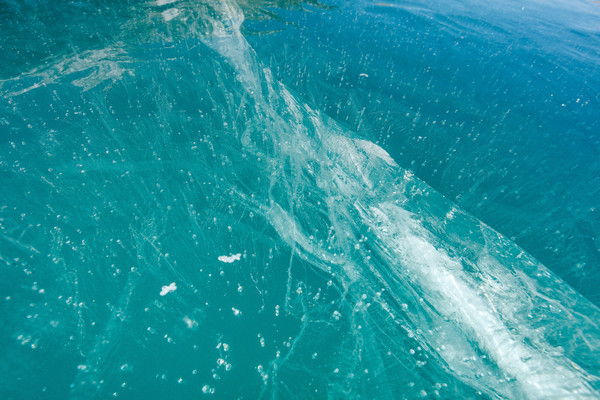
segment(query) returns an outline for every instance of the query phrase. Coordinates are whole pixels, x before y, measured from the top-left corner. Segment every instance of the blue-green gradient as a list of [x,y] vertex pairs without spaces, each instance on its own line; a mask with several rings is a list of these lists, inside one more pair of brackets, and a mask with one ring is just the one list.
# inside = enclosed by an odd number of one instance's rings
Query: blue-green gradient
[[0,399],[311,399],[596,399],[600,391],[599,263],[600,135],[600,9],[595,2],[420,2],[167,1],[0,1]]

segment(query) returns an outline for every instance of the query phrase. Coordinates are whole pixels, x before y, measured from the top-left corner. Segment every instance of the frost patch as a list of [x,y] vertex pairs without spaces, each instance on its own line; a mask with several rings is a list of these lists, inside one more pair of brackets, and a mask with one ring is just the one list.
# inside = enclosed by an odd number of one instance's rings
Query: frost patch
[[175,282],[170,283],[172,284],[162,286],[160,294],[162,296],[168,295],[167,294],[175,291],[176,289],[177,291],[177,287]]
[[162,12],[162,15],[165,21],[167,22],[173,19],[179,15],[181,11],[179,9],[175,8],[171,8]]
[[198,325],[197,321],[193,320],[187,316],[184,316],[183,320],[189,329],[193,329],[198,327]]
[[355,139],[354,142],[357,146],[363,149],[368,155],[372,155],[378,157],[389,165],[393,167],[397,167],[396,163],[388,153],[382,148],[376,144],[369,141],[359,139]]
[[241,257],[241,253],[237,253],[239,254],[235,254],[228,256],[223,255],[218,257],[218,260],[224,263],[232,263],[236,261],[239,261]]

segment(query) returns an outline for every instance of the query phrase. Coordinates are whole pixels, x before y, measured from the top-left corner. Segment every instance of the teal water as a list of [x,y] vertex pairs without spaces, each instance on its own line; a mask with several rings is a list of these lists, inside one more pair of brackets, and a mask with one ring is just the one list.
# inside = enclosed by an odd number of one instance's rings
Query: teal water
[[476,398],[499,399],[598,398],[600,332],[597,288],[598,274],[598,48],[600,21],[595,3],[531,3],[527,5],[442,2],[434,7],[417,3],[357,3],[192,2],[159,0],[119,2],[1,1],[0,209],[0,344],[0,397],[8,399],[202,398],[353,399]]

